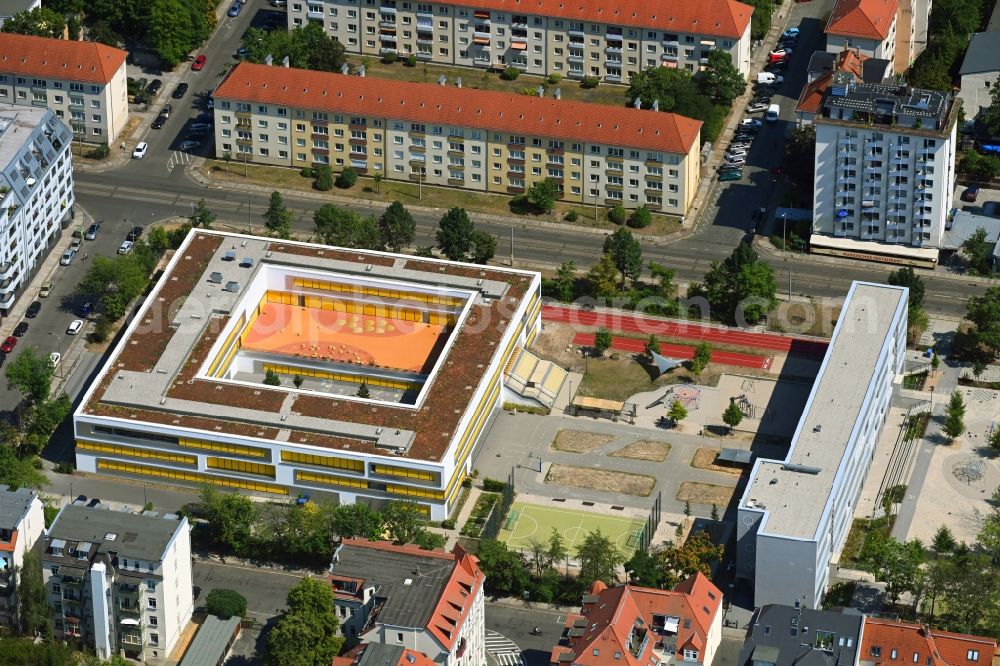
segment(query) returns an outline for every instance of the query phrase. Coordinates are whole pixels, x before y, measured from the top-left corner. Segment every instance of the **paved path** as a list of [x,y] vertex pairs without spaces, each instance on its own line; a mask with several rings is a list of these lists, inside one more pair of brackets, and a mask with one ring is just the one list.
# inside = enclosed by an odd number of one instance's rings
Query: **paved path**
[[794,352],[820,356],[825,354],[827,343],[821,340],[761,332],[750,332],[733,328],[705,325],[684,321],[679,321],[607,310],[584,310],[567,307],[547,305],[542,308],[543,320],[589,327],[604,326],[614,332],[663,335],[673,337],[784,352]]
[[495,631],[487,630],[485,636],[485,645],[487,653],[492,657],[495,662],[501,666],[523,666],[522,651],[515,643],[503,635]]
[[[733,366],[765,370],[769,369],[773,360],[771,357],[717,350],[713,350],[711,360],[716,363]],[[645,352],[646,339],[613,336],[612,340],[611,349],[618,351],[637,352]],[[666,356],[684,359],[690,359],[694,357],[695,347],[671,344],[660,341],[661,353]],[[577,333],[572,340],[572,344],[579,346],[592,347],[595,341],[595,334],[589,333]]]

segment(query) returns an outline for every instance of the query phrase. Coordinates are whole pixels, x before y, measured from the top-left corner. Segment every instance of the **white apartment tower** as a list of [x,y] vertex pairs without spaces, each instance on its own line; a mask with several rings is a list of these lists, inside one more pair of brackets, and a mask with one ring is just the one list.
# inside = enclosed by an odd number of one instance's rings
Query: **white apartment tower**
[[70,153],[72,134],[50,109],[0,105],[0,235],[5,241],[0,246],[0,314],[6,315],[58,238],[62,225],[71,218],[74,199],[72,166]]
[[42,563],[56,639],[65,640],[78,647],[93,649],[101,660],[123,653],[126,657],[152,664],[164,663],[191,617],[193,605],[189,524],[186,519],[173,514],[162,517],[152,513],[137,514],[71,504],[63,507],[46,534]]

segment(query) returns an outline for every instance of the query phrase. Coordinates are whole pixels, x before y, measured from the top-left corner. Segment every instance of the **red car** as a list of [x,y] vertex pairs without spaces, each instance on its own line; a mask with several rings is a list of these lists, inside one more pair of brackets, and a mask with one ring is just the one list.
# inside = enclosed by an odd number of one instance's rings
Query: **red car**
[[206,63],[207,59],[205,55],[197,56],[192,65],[192,70],[198,71],[203,69]]
[[8,336],[0,347],[0,351],[4,353],[9,353],[13,350],[17,343],[17,338],[13,336]]

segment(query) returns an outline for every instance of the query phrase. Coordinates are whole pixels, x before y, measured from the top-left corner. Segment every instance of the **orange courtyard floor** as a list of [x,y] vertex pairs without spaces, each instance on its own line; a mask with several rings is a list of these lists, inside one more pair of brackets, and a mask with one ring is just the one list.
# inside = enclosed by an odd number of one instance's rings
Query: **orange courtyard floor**
[[307,359],[354,363],[415,372],[428,372],[432,363],[435,352],[447,334],[445,326],[339,312],[274,303],[266,303],[243,343],[243,349],[280,354]]

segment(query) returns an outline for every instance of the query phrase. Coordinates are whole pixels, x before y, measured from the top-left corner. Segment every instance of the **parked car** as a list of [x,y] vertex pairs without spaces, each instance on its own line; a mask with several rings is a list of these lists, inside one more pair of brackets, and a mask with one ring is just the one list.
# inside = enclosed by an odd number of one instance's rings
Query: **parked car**
[[746,130],[755,132],[757,130],[762,126],[762,122],[758,119],[750,118],[744,118],[740,124],[740,128]]
[[22,321],[14,328],[13,335],[16,337],[21,337],[28,331],[29,327],[28,322]]
[[747,149],[742,147],[736,147],[730,146],[727,150],[726,155],[727,159],[732,158],[741,158],[745,159],[747,154]]
[[962,201],[967,202],[976,202],[978,197],[978,193],[980,189],[980,185],[971,185],[963,191],[960,197]]
[[202,54],[196,57],[192,64],[192,70],[199,71],[203,69],[207,61],[206,56]]
[[82,304],[77,310],[78,316],[86,318],[90,315],[93,309],[93,305],[91,301],[87,301]]
[[797,38],[800,33],[800,29],[797,27],[792,27],[785,30],[782,34],[782,38]]
[[793,49],[789,48],[778,48],[769,52],[769,56],[778,56],[782,58],[786,58],[790,57],[793,53]]
[[766,110],[768,105],[762,102],[752,102],[747,106],[746,113],[760,113]]
[[76,335],[82,329],[84,325],[84,321],[80,319],[76,319],[71,322],[66,331],[67,335]]
[[212,128],[212,124],[208,122],[204,121],[199,121],[191,124],[188,128],[190,132],[197,132],[210,130]]
[[98,498],[93,498],[88,502],[87,507],[91,508],[95,508],[99,506],[101,504],[101,500]]
[[155,97],[162,88],[162,80],[158,79],[154,79],[146,88],[147,92],[151,97]]
[[165,118],[169,118],[172,112],[172,105],[168,103],[164,105],[159,114],[165,117]]
[[25,315],[28,318],[35,318],[39,313],[42,306],[41,301],[35,301],[30,304],[26,310]]
[[45,283],[41,286],[39,296],[42,298],[47,298],[51,294],[53,287],[53,282],[50,281]]
[[143,141],[138,143],[132,153],[132,159],[142,159],[146,154],[148,150],[148,144]]
[[61,354],[58,352],[52,352],[49,356],[49,360],[52,367],[57,367],[61,359]]
[[151,124],[152,129],[161,129],[165,123],[167,119],[167,117],[161,114],[154,120]]
[[67,266],[71,264],[73,259],[76,254],[76,250],[71,248],[64,251],[60,260],[60,265]]
[[87,230],[85,236],[85,240],[95,240],[97,235],[100,230],[101,224],[95,222],[90,225]]
[[743,175],[741,170],[727,170],[719,174],[719,182],[727,182],[741,180]]
[[128,234],[126,240],[135,241],[140,238],[143,232],[143,227],[139,226],[133,226],[133,227]]
[[175,88],[172,94],[172,98],[177,99],[183,98],[189,88],[189,84],[185,83],[179,83]]
[[129,254],[132,250],[133,246],[133,242],[127,240],[123,241],[119,248],[118,247],[117,253],[122,255]]
[[247,56],[248,52],[248,48],[241,46],[236,50],[235,57],[238,59],[242,59]]
[[178,146],[180,150],[185,151],[190,151],[195,149],[201,146],[201,142],[196,140],[190,140],[190,139],[181,142]]
[[8,336],[5,340],[0,346],[0,350],[4,353],[11,353],[16,346],[18,341],[16,337],[12,336]]
[[773,53],[768,55],[768,64],[773,65],[777,63],[782,63],[786,62],[789,56],[784,54],[775,54]]
[[237,0],[236,0],[227,12],[229,17],[238,17],[240,13],[242,4]]

